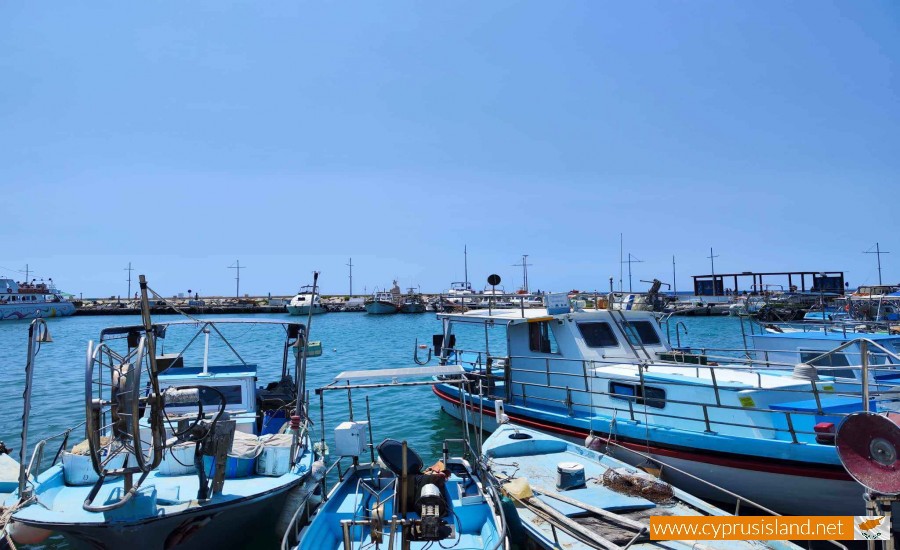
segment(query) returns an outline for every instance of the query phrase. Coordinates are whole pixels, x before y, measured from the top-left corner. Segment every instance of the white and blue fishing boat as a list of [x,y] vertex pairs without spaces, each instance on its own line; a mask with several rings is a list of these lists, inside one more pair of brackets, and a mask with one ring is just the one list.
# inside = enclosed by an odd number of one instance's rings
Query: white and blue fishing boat
[[[42,534],[59,533],[75,548],[120,548],[135,547],[178,549],[246,546],[258,540],[277,541],[295,506],[304,506],[315,486],[310,474],[315,457],[309,441],[305,399],[305,353],[291,354],[291,347],[306,347],[307,329],[303,324],[270,320],[193,320],[153,324],[149,315],[148,287],[141,275],[143,325],[104,329],[97,344],[88,343],[85,380],[85,422],[62,433],[62,441],[50,466],[38,472],[48,440],[40,441],[23,476],[31,479],[5,502],[13,508],[11,530],[15,540],[18,533],[32,542]],[[233,341],[252,331],[254,343],[272,338],[272,346],[252,346],[257,353],[272,350],[275,360],[250,363],[224,334],[229,333]],[[274,369],[280,364],[280,378],[265,387],[257,388],[258,365]],[[88,440],[70,447],[69,436],[82,425]],[[30,383],[26,384],[25,430],[30,399]],[[166,354],[167,341],[177,352]]]
[[409,288],[407,294],[400,299],[399,308],[399,313],[411,314],[424,313],[426,310],[426,305],[422,298],[421,294],[416,292],[414,288]]
[[[574,310],[564,295],[548,296],[548,308],[440,314],[444,330],[433,338],[440,365],[462,365],[473,382],[468,391],[446,384],[432,387],[444,410],[459,419],[465,410],[484,411],[485,427],[494,430],[493,401],[501,398],[512,421],[579,442],[592,433],[613,443],[618,458],[636,463],[644,460],[629,451],[648,452],[653,458],[744,496],[781,513],[862,514],[861,487],[846,474],[837,457],[833,443],[834,428],[846,415],[862,409],[866,394],[873,411],[899,410],[897,351],[867,338],[858,364],[836,367],[830,358],[863,341],[811,357],[759,360],[760,350],[704,350],[701,354],[669,346],[656,318],[649,311]],[[673,474],[672,482],[699,496],[707,498],[706,488]],[[796,495],[829,494],[829,499],[797,500]],[[502,328],[505,333],[491,337],[492,329]]]
[[[672,541],[650,540],[650,516],[728,516],[726,512],[690,494],[673,487],[646,472],[630,466],[606,454],[525,427],[503,424],[482,445],[484,464],[489,474],[500,482],[514,501],[518,524],[539,547],[550,550],[599,548],[607,550],[656,548],[685,549],[698,548],[695,540]],[[788,541],[722,541],[704,540],[701,548],[716,549],[800,549]],[[731,496],[722,491],[719,495],[730,500]]]
[[395,296],[390,292],[382,292],[376,291],[365,303],[365,309],[368,314],[393,314],[399,312],[399,305]]
[[75,312],[75,306],[53,285],[52,278],[48,284],[43,282],[19,283],[11,279],[0,278],[0,320],[15,320],[69,316]]
[[298,293],[293,297],[287,305],[287,310],[290,315],[300,316],[305,315],[315,315],[327,312],[326,307],[321,304],[320,295],[314,291],[311,285],[302,286]]
[[[348,420],[337,425],[334,431],[334,455],[339,458],[327,468],[329,472],[337,471],[337,481],[306,527],[299,531],[294,525],[285,535],[282,550],[346,550],[379,547],[391,550],[441,548],[497,550],[508,547],[501,503],[495,488],[482,482],[483,472],[466,439],[444,440],[442,457],[430,466],[404,441],[386,438],[376,446],[370,443],[374,432],[368,400],[366,396],[366,421],[355,421],[352,412],[351,391],[357,396],[361,389],[433,384],[432,380],[417,382],[410,380],[441,374],[448,384],[464,382],[463,369],[456,367],[438,367],[342,372],[330,385],[317,389],[322,404],[321,425],[325,424],[324,393],[329,390],[346,391],[350,413]],[[462,445],[463,456],[451,456],[450,445]],[[351,462],[342,469],[342,460]]]

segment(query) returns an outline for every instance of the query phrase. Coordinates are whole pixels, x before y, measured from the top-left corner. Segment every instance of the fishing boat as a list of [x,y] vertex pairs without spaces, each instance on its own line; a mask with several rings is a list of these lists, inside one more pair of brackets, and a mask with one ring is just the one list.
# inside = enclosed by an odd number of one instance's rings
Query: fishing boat
[[[499,496],[493,487],[482,482],[483,472],[466,439],[444,440],[442,457],[430,466],[404,440],[386,439],[376,446],[368,396],[366,400],[366,420],[354,420],[351,393],[358,398],[359,390],[435,383],[426,379],[440,373],[449,384],[465,382],[463,369],[456,367],[431,368],[408,368],[342,372],[328,385],[316,390],[321,404],[321,426],[325,424],[324,395],[329,390],[346,392],[350,414],[347,420],[334,427],[334,455],[340,458],[328,467],[328,473],[337,470],[337,480],[323,503],[303,529],[289,527],[282,542],[282,550],[357,549],[371,546],[395,550],[408,549],[449,548],[497,550],[508,547]],[[450,454],[450,445],[461,445],[464,453],[458,457]],[[342,461],[351,462],[341,468]],[[413,381],[425,377],[425,381]]]
[[400,291],[395,280],[391,291],[380,291],[376,290],[371,297],[366,300],[365,305],[366,312],[370,314],[393,314],[399,312]]
[[19,283],[11,279],[4,278],[0,280],[0,320],[15,320],[69,316],[75,312],[75,306],[53,285],[52,278],[49,283],[39,282]]
[[[525,427],[503,424],[483,443],[482,454],[488,474],[500,482],[514,501],[519,523],[539,548],[559,550],[598,548],[613,550],[624,548],[637,549],[652,548],[695,549],[698,541],[650,541],[649,516],[726,516],[730,514],[690,494],[673,487],[644,471],[630,466],[606,454]],[[788,541],[707,541],[702,542],[703,549],[800,549]],[[722,491],[721,496],[730,500],[732,496]]]
[[314,315],[327,312],[326,307],[320,303],[320,294],[313,292],[313,288],[310,284],[302,287],[298,293],[293,297],[287,305],[287,310],[290,315],[305,316],[310,314]]
[[407,294],[402,297],[399,304],[399,312],[408,314],[423,313],[426,311],[426,304],[422,299],[421,294],[415,292],[415,288],[409,288]]
[[[120,548],[135,547],[183,549],[245,546],[259,540],[277,541],[295,506],[305,505],[316,486],[310,474],[316,455],[309,443],[305,388],[306,353],[291,354],[292,347],[306,348],[307,328],[299,323],[270,320],[199,320],[151,323],[147,284],[141,275],[142,325],[104,328],[97,343],[88,343],[85,376],[85,421],[63,433],[39,442],[23,477],[31,479],[5,501],[13,510],[10,530],[14,540],[21,535],[29,542],[56,531],[75,548]],[[237,351],[239,337],[252,332],[254,343],[272,338],[273,347],[250,349],[274,351],[270,367],[280,363],[280,379],[257,389],[258,366]],[[53,439],[62,439],[49,467],[39,472],[44,450]],[[23,433],[27,431],[32,369],[28,368]],[[69,446],[70,435],[83,428],[88,440]],[[177,351],[166,354],[166,342]],[[29,346],[29,367],[34,362]]]
[[[572,440],[582,440],[591,433],[619,442],[618,459],[636,461],[625,449],[647,451],[655,459],[747,497],[781,513],[861,514],[860,487],[841,467],[833,445],[833,428],[847,415],[861,408],[866,393],[874,411],[897,410],[898,351],[866,338],[805,359],[805,363],[756,358],[761,350],[693,350],[671,347],[652,312],[573,309],[565,295],[549,295],[547,308],[439,314],[444,330],[434,337],[434,353],[440,365],[462,365],[479,385],[466,389],[438,384],[432,387],[444,411],[459,419],[465,410],[484,411],[486,430],[497,428],[492,416],[493,399],[501,399],[512,421]],[[856,365],[831,367],[828,359],[863,341],[866,348]],[[707,497],[706,488],[673,474],[672,482],[699,496]],[[483,345],[471,340],[483,331],[453,331],[456,326],[484,325]],[[830,498],[798,501],[797,494],[824,494]],[[490,337],[491,328],[505,329],[505,338]]]

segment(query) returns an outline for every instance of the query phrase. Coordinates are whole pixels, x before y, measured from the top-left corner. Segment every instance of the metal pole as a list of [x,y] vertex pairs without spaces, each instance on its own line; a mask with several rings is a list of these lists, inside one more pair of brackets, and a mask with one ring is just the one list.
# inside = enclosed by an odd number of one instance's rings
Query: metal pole
[[629,293],[633,292],[632,287],[632,276],[631,263],[632,256],[630,252],[628,255],[628,265],[629,287]]
[[523,255],[523,261],[524,283],[524,288],[526,292],[527,294],[528,292],[528,287],[527,268],[528,264],[527,263],[527,259],[528,255],[526,254],[527,255]]
[[467,245],[464,245],[464,272],[465,288],[468,289],[469,287],[468,279],[467,262]]
[[236,297],[239,298],[240,296],[239,287],[240,289],[240,270],[246,268],[246,266],[240,266],[239,260],[236,260],[235,265],[229,266],[230,269],[236,269]]
[[712,283],[713,289],[713,296],[717,296],[717,290],[715,273],[714,264],[714,258],[719,256],[713,254],[713,249],[711,246],[710,250],[710,254],[709,258],[711,261]]
[[881,267],[880,258],[880,246],[878,242],[876,242],[876,253],[878,270],[879,278],[879,285],[883,284],[882,283]]
[[623,265],[622,267],[623,261],[623,233],[620,233],[620,268],[619,287],[619,291],[622,292],[623,288]]
[[861,362],[862,370],[862,386],[863,408],[864,412],[869,412],[869,384],[868,361],[868,341],[861,338],[860,343]]
[[21,441],[20,448],[20,462],[18,491],[20,502],[31,495],[26,495],[27,471],[28,464],[26,455],[27,447],[27,439],[30,410],[34,364],[34,360],[38,347],[37,342],[46,341],[47,329],[46,322],[42,319],[36,319],[29,325],[29,334],[26,367],[26,375],[25,388],[23,394],[24,408],[23,406]]
[[[311,306],[308,311],[306,330],[304,336],[303,347],[300,351],[299,371],[297,374],[297,385],[296,408],[299,416],[303,400],[303,396],[305,392],[306,373],[307,363],[307,353],[309,342],[309,336],[311,327],[312,313],[313,308]],[[312,292],[313,300],[317,293],[317,283],[319,272],[314,271],[314,278]],[[304,416],[307,416],[306,411],[304,406]]]
[[675,266],[675,256],[674,254],[672,258],[673,274],[673,295],[677,295],[676,273]]
[[346,264],[349,268],[349,294],[352,299],[353,294],[352,289],[352,268],[353,266],[352,261],[352,257],[351,257],[348,264]]
[[131,277],[131,272],[133,271],[131,262],[128,262],[128,267],[124,269],[129,272],[128,273],[128,280],[127,278],[128,286],[128,291],[127,296],[129,300],[131,297],[131,291],[130,293],[132,280]]

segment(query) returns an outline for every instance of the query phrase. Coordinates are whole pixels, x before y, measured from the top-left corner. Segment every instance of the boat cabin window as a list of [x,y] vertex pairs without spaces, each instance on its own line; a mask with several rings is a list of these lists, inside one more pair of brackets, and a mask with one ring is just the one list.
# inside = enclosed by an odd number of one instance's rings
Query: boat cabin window
[[659,335],[650,321],[630,321],[623,324],[624,331],[629,341],[634,345],[660,345],[660,340]]
[[558,346],[550,328],[550,323],[546,321],[528,323],[529,333],[529,348],[531,352],[546,353],[558,353]]
[[577,323],[578,328],[587,346],[592,348],[599,347],[618,347],[618,342],[610,325],[605,322],[587,322],[583,323]]
[[642,390],[642,385],[616,382],[610,382],[609,387],[609,392],[613,398],[629,400],[641,405],[645,404],[648,406],[656,408],[664,408],[665,404],[665,390],[658,388],[644,385]]
[[[826,352],[824,351],[806,351],[800,350],[800,362],[820,367],[840,367],[849,366],[849,361],[846,353],[835,353],[815,361],[812,360]],[[821,371],[821,375],[847,378],[854,378],[856,377],[853,369],[830,369]]]
[[[241,385],[224,385],[220,386],[214,386],[224,397],[228,405],[240,405],[242,402],[242,390]],[[204,387],[200,387],[200,398],[203,405],[215,407],[219,405],[220,401],[217,393]]]

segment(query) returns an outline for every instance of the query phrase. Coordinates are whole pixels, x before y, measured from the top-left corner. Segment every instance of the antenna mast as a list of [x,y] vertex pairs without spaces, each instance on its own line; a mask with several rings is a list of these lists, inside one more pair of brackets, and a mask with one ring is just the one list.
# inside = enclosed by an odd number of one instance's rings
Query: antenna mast
[[127,268],[122,269],[128,271],[128,280],[127,278],[128,286],[127,299],[131,299],[131,284],[132,280],[131,277],[131,273],[133,270],[131,262],[129,262]]
[[353,266],[352,261],[352,257],[351,257],[348,264],[346,264],[349,268],[349,292],[351,298],[353,294],[352,289],[352,268]]
[[236,297],[239,298],[240,296],[240,269],[246,269],[247,266],[241,266],[238,259],[234,264],[228,268],[232,269],[236,269]]
[[627,260],[621,263],[627,263],[628,265],[629,289],[629,293],[633,292],[632,291],[632,274],[631,263],[643,263],[643,261],[633,256],[629,251]]

